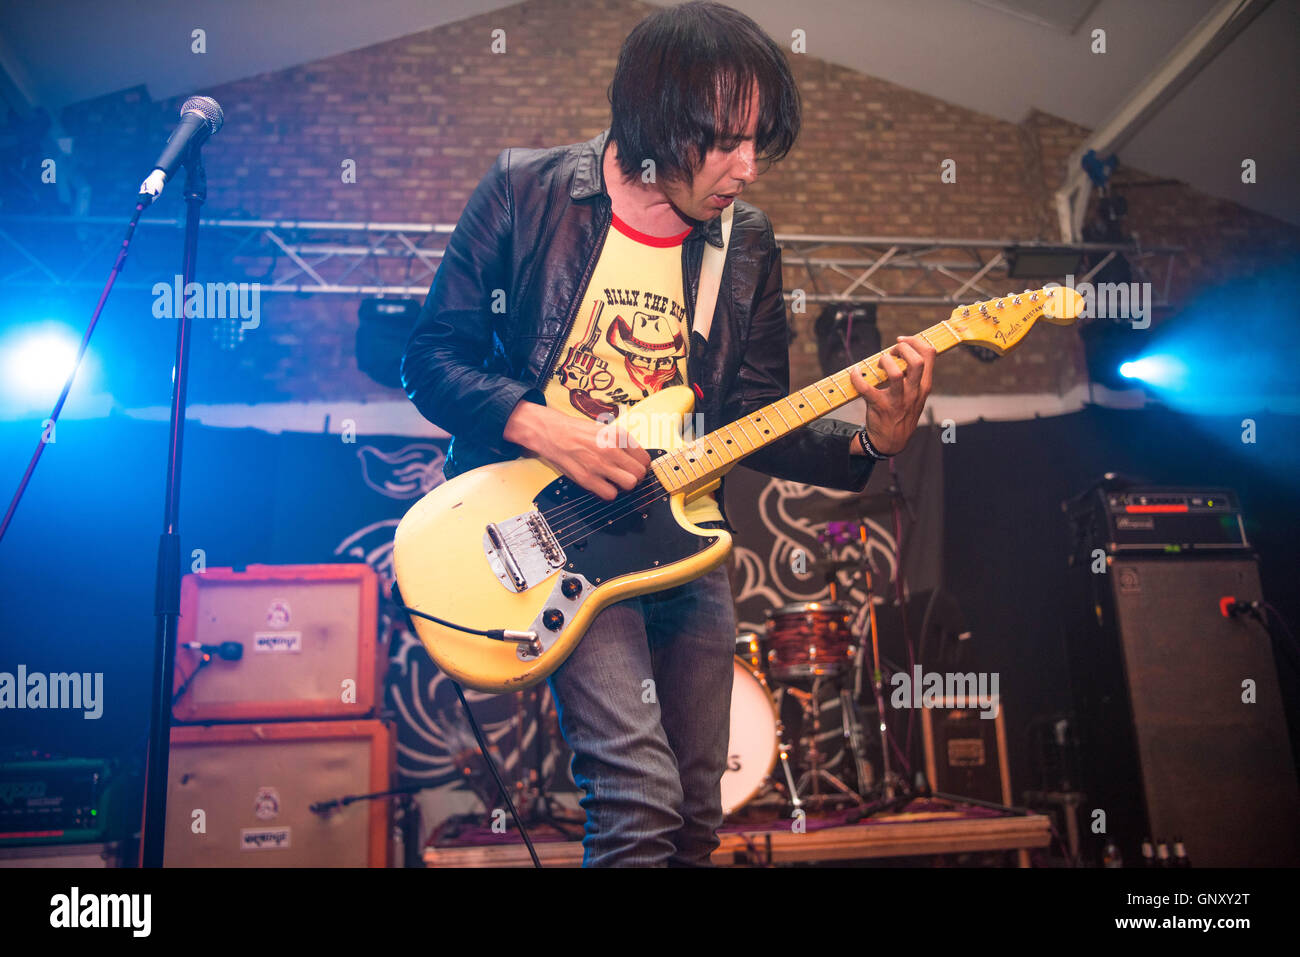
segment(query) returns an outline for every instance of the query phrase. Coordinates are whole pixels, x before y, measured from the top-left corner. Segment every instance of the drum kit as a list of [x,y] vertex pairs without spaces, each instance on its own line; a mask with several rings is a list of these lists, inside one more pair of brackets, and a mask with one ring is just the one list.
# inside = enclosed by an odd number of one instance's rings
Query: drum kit
[[[879,719],[881,777],[867,759],[864,715],[884,715],[879,646],[865,521],[830,521],[817,536],[828,556],[810,567],[825,574],[831,599],[797,602],[767,611],[764,632],[743,631],[736,638],[728,763],[721,782],[724,814],[732,815],[751,803],[767,803],[767,798],[797,809],[842,804],[863,806],[879,794],[891,801],[900,782],[890,767],[885,725]],[[866,590],[865,610],[840,598],[839,572],[847,570],[859,572]],[[863,543],[859,560],[835,559],[835,551],[854,540]],[[874,706],[859,707],[865,682],[874,693]],[[869,655],[872,660],[869,680],[864,673]],[[855,631],[854,623],[860,616],[864,623]]]

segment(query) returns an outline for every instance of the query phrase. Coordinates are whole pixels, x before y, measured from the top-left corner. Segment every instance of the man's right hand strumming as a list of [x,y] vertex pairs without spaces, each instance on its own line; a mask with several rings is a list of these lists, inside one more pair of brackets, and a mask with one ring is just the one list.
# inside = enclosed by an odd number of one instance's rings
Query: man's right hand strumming
[[539,455],[583,488],[605,500],[613,500],[619,492],[631,490],[645,475],[651,463],[649,455],[618,422],[606,424],[569,415],[531,401],[520,401],[507,421],[504,438]]

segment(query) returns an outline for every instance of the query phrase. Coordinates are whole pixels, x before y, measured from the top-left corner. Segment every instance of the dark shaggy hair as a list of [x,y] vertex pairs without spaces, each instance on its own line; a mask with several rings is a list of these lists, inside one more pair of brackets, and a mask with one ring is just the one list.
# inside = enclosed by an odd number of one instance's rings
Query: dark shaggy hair
[[793,145],[800,128],[800,98],[782,50],[751,18],[722,4],[697,1],[655,12],[636,26],[623,43],[608,94],[612,111],[610,136],[618,146],[619,166],[628,178],[641,173],[644,159],[654,160],[656,175],[671,181],[691,183],[706,154],[716,145],[729,150],[743,137],[751,85],[758,83],[759,113],[755,141],[756,156],[765,166],[784,157]]

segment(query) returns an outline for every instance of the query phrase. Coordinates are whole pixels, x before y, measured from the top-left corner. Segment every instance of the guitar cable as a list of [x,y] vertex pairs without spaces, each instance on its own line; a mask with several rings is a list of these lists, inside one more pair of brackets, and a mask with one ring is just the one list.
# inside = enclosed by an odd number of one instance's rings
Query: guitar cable
[[[527,848],[535,868],[540,870],[542,866],[533,844],[493,758],[477,721],[465,697],[460,683],[449,677],[450,682],[455,690],[484,760],[488,767],[503,799]],[[410,616],[415,615],[455,629],[500,640],[521,640],[503,637],[507,635],[532,636],[532,640],[536,642],[536,634],[526,632],[513,632],[502,629],[480,630],[454,624],[410,608],[402,602],[398,583],[394,581],[390,591],[390,597],[395,606],[402,611],[406,618],[406,623],[411,632],[416,632]]]
[[513,642],[519,644],[526,644],[533,655],[540,655],[542,650],[535,631],[519,631],[508,629],[479,629],[461,625],[417,610],[408,606],[403,603],[397,583],[394,581],[391,590],[390,601],[405,614],[411,631],[415,632],[414,626],[409,617],[413,615],[453,629],[499,641]]

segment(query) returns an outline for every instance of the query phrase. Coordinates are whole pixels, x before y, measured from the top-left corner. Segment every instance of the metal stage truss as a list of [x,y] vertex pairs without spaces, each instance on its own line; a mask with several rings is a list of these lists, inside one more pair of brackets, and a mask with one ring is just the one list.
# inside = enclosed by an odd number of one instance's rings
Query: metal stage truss
[[[1039,286],[1051,279],[1008,278],[1008,256],[1024,256],[1036,252],[1086,255],[1092,263],[1073,281],[1085,283],[1119,255],[1125,257],[1135,282],[1149,283],[1154,308],[1167,308],[1174,261],[1182,247],[974,239],[776,234],[782,248],[786,297],[802,293],[805,302],[875,303],[897,305],[949,305],[1001,296],[1019,288]],[[204,219],[200,242],[200,279],[213,282],[258,282],[262,294],[425,297],[453,225],[437,224],[230,219]],[[48,290],[100,286],[123,234],[125,218],[11,215],[0,216],[0,282],[7,288],[43,286]],[[157,282],[171,282],[179,258],[181,219],[143,218],[119,287],[150,290]]]

